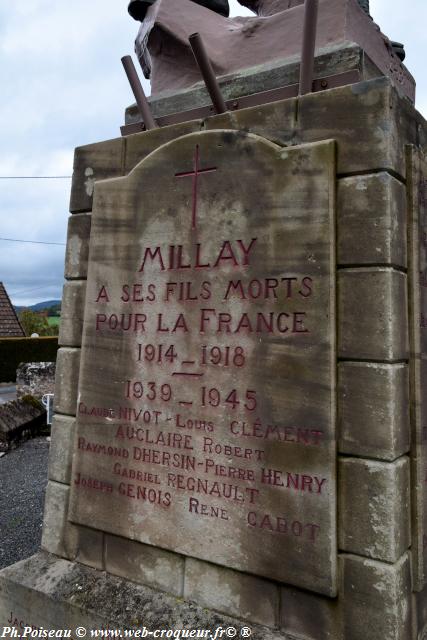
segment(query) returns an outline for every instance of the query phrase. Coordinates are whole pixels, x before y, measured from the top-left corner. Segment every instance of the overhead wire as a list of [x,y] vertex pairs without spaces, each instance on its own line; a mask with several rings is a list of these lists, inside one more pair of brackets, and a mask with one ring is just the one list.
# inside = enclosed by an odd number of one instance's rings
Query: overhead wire
[[48,179],[46,180],[55,179],[70,179],[73,177],[71,176],[0,176],[0,179],[5,180],[24,179],[22,180],[32,179],[39,180]]
[[28,289],[19,290],[11,292],[10,291],[10,295],[21,295],[32,292],[38,290],[54,287],[59,286],[61,285],[40,285],[42,286],[35,287]]
[[36,244],[47,245],[62,246],[66,246],[66,243],[53,242],[45,241],[37,241],[20,239],[16,239],[6,238],[0,237],[0,241],[12,242],[17,243],[25,243]]

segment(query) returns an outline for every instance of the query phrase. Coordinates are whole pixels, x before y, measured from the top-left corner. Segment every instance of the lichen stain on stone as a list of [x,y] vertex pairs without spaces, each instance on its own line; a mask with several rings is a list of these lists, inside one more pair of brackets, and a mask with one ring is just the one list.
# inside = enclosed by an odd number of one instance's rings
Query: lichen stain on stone
[[375,535],[375,541],[369,548],[370,553],[374,558],[377,556],[379,549],[384,548],[387,542],[385,537],[383,517],[386,510],[386,506],[382,497],[378,496],[371,497],[369,504],[369,521],[372,529]]
[[[357,96],[364,96],[363,103],[371,106],[377,103],[381,97],[381,93],[376,90],[377,88],[376,84],[384,84],[382,77],[379,83],[375,83],[371,81],[365,81],[354,84],[351,85],[350,89],[353,94]],[[379,90],[383,89],[382,85]]]
[[82,243],[81,239],[77,236],[71,236],[68,241],[68,250],[69,260],[70,264],[74,267],[78,267],[80,263],[80,256]]
[[356,189],[358,191],[366,191],[368,190],[368,186],[366,181],[365,180],[361,180],[357,182]]
[[389,135],[389,128],[385,123],[384,126],[379,126],[375,128],[374,133],[375,139],[377,140],[377,144],[381,146],[387,144],[387,140]]
[[90,197],[94,196],[93,195],[95,179],[93,178],[94,174],[94,170],[90,167],[87,167],[84,172],[87,179],[85,181],[85,188],[86,194]]

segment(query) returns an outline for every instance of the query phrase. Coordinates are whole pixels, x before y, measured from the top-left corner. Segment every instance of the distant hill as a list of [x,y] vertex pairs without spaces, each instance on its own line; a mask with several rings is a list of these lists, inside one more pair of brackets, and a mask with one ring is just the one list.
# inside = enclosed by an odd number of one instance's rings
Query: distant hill
[[50,300],[46,301],[40,302],[30,306],[15,306],[15,310],[18,312],[22,311],[24,309],[29,309],[33,311],[39,311],[43,309],[49,309],[49,308],[57,306],[61,304],[61,300]]

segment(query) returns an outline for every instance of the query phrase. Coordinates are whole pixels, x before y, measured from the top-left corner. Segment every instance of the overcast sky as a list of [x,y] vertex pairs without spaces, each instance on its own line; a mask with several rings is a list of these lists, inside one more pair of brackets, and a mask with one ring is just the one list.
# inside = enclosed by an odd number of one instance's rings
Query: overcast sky
[[[70,180],[8,180],[1,176],[70,176],[72,171],[73,150],[76,146],[119,136],[125,107],[133,101],[120,61],[121,56],[132,52],[138,25],[126,14],[127,0],[0,0],[0,238],[65,243],[70,185]],[[0,281],[4,282],[15,304],[28,305],[38,301],[61,297],[63,278],[64,246],[25,244],[0,240]],[[407,54],[406,64],[417,80],[418,87],[417,107],[427,116],[427,86],[425,26],[427,22],[427,0],[371,0],[371,12],[375,20],[390,38],[405,43]],[[231,0],[232,15],[249,15],[248,11]]]

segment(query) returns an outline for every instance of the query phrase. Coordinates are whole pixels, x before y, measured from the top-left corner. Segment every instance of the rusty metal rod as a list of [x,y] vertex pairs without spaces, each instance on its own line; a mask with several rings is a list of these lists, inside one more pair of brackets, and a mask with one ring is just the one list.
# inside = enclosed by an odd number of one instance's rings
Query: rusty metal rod
[[121,58],[122,63],[129,81],[142,118],[145,126],[146,130],[157,128],[158,126],[153,116],[135,67],[131,56],[128,55]]
[[189,36],[190,45],[208,91],[210,96],[216,113],[219,114],[224,113],[228,110],[220,89],[219,85],[208,56],[202,39],[199,33],[195,33]]
[[314,68],[315,50],[318,16],[318,0],[305,0],[304,20],[302,49],[300,71],[299,95],[304,95],[312,91]]

